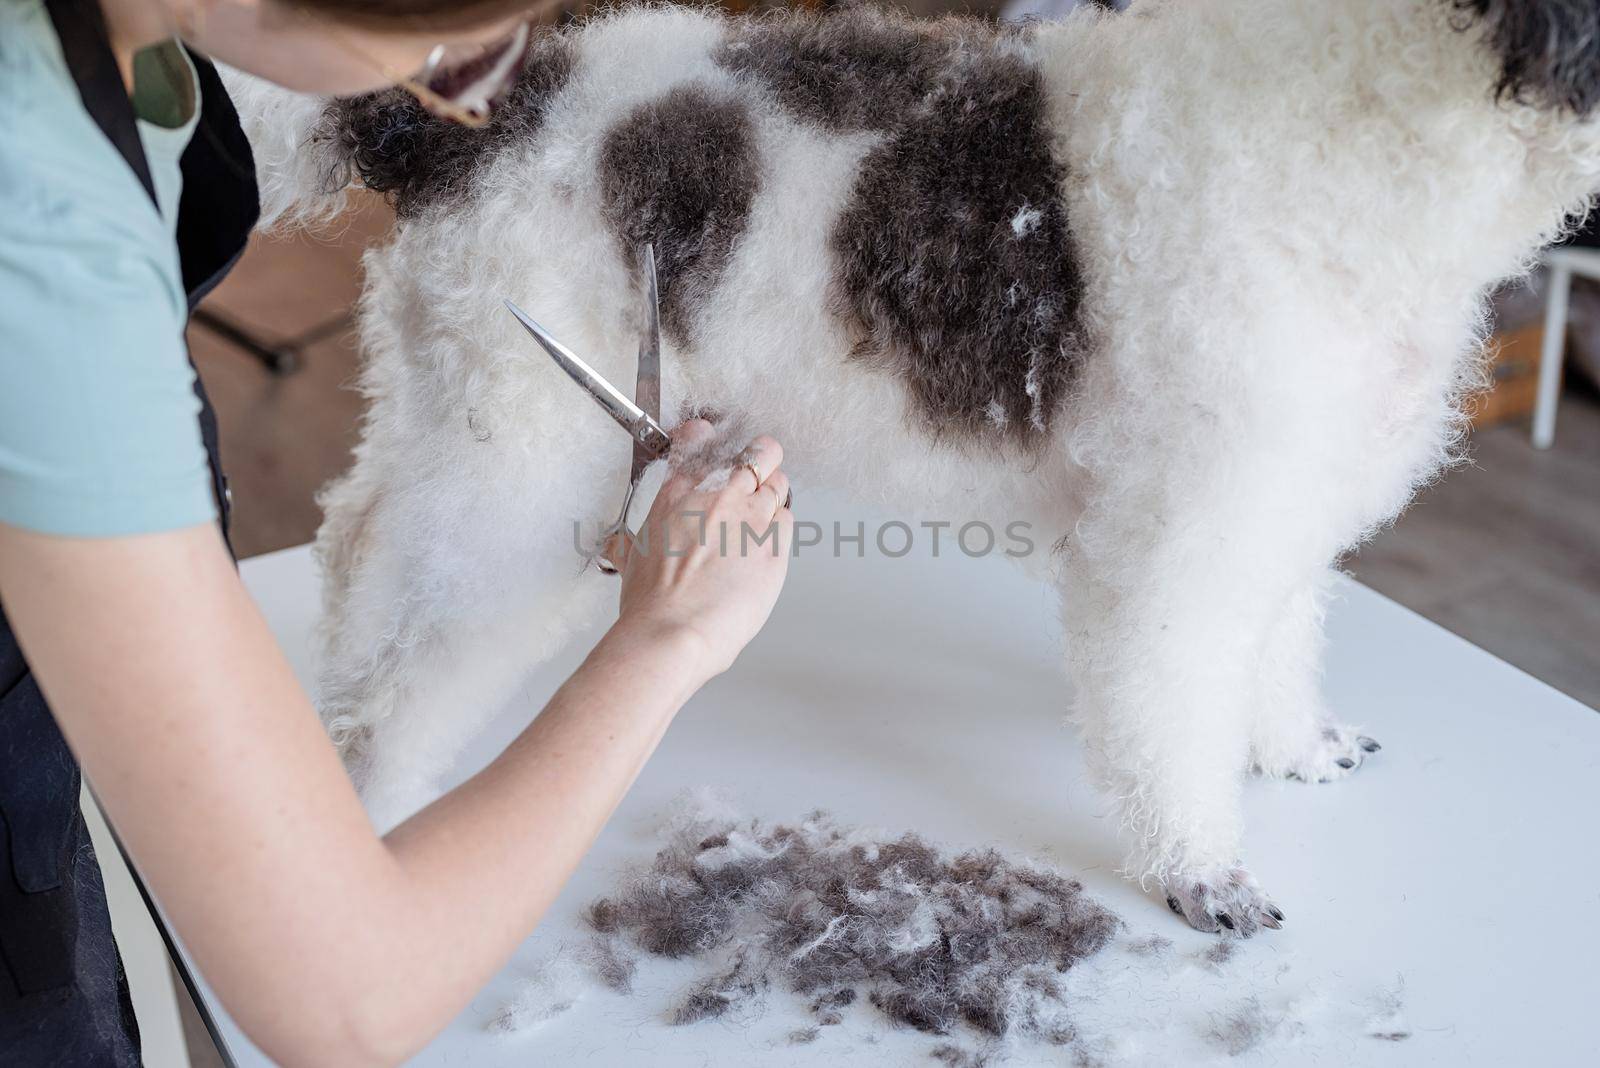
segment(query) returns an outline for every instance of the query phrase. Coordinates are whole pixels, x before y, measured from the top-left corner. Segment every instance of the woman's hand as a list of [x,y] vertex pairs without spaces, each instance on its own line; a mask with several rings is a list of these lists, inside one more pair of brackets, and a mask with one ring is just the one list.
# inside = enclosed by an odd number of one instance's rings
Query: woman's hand
[[[761,484],[747,465],[731,469],[724,485],[703,471],[675,471],[663,484],[639,533],[611,557],[622,570],[621,611],[613,630],[647,641],[682,641],[705,680],[726,670],[768,619],[786,577],[793,517],[786,505],[789,492],[788,478],[780,469],[783,449],[773,438],[759,436],[743,453],[761,473]],[[709,423],[698,419],[685,422],[673,432],[674,446],[691,447],[702,443],[714,433]]]

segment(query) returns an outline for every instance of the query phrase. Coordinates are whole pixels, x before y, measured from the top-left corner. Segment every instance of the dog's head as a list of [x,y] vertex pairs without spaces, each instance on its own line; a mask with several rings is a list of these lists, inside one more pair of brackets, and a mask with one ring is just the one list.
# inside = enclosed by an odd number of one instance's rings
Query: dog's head
[[1481,25],[1486,45],[1492,49],[1499,60],[1500,74],[1495,89],[1499,99],[1586,117],[1600,105],[1600,0],[1447,0],[1462,17],[1462,30]]

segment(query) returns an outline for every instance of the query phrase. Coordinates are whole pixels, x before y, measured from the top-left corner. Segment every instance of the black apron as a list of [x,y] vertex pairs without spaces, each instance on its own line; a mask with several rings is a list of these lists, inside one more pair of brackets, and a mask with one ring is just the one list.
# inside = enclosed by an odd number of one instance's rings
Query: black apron
[[[80,771],[26,665],[0,605],[0,1065],[124,1066],[140,1064],[138,1030],[110,923],[99,867],[79,806]],[[252,156],[235,111],[211,63],[194,54],[202,108],[193,140],[182,158],[183,188],[176,234],[191,309],[231,269],[259,215]],[[46,4],[84,106],[155,202],[155,194],[128,94],[108,43],[97,0],[47,0]],[[227,529],[229,499],[220,468],[215,417],[197,376],[195,389],[201,403],[200,429],[208,455],[223,531]]]

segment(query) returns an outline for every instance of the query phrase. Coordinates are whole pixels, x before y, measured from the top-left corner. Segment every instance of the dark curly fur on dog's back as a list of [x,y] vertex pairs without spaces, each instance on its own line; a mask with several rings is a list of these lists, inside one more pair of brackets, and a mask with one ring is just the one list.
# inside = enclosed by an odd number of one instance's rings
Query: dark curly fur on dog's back
[[692,84],[681,86],[640,107],[606,134],[598,165],[598,179],[605,219],[617,238],[621,255],[632,265],[646,242],[656,245],[662,325],[676,341],[689,339],[692,308],[709,298],[745,227],[760,181],[760,163],[749,113],[741,101]]
[[1087,349],[1078,329],[1083,288],[1061,195],[1068,175],[1052,154],[1041,79],[1032,65],[1016,57],[981,53],[945,73],[888,140],[863,160],[850,203],[831,233],[840,313],[861,326],[856,356],[898,372],[932,431],[1034,444],[1044,439]]
[[856,8],[819,17],[801,13],[741,21],[715,55],[719,66],[765,88],[786,110],[803,120],[836,132],[889,130],[903,123],[907,112],[919,104],[935,87],[953,47],[968,39],[992,36],[992,29],[970,20],[948,18],[933,22],[913,22],[877,17],[868,9]]
[[1595,0],[1448,0],[1456,9],[1484,27],[1488,44],[1500,59],[1501,71],[1495,90],[1500,99],[1540,107],[1558,108],[1579,116],[1588,116],[1600,102],[1600,3]]

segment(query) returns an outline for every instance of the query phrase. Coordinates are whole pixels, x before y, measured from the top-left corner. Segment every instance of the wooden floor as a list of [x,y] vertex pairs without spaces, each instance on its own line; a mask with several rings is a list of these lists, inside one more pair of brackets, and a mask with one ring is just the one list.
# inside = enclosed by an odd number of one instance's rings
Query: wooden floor
[[1545,453],[1531,447],[1525,425],[1505,425],[1474,434],[1470,464],[1454,470],[1420,497],[1393,528],[1373,539],[1348,566],[1361,581],[1591,706],[1600,708],[1600,405],[1591,397],[1568,396],[1559,409],[1556,446]]
[[321,326],[332,333],[303,351],[300,369],[282,378],[267,372],[261,363],[198,322],[190,327],[189,338],[198,368],[219,414],[223,460],[235,497],[233,541],[239,556],[250,556],[307,541],[321,520],[314,498],[317,488],[348,466],[362,400],[352,387],[359,366],[353,326],[346,319],[358,294],[361,250],[384,233],[390,216],[376,201],[340,223],[336,231],[316,236],[301,233],[282,239],[256,238],[236,269],[209,299],[205,307],[273,341],[301,336]]

